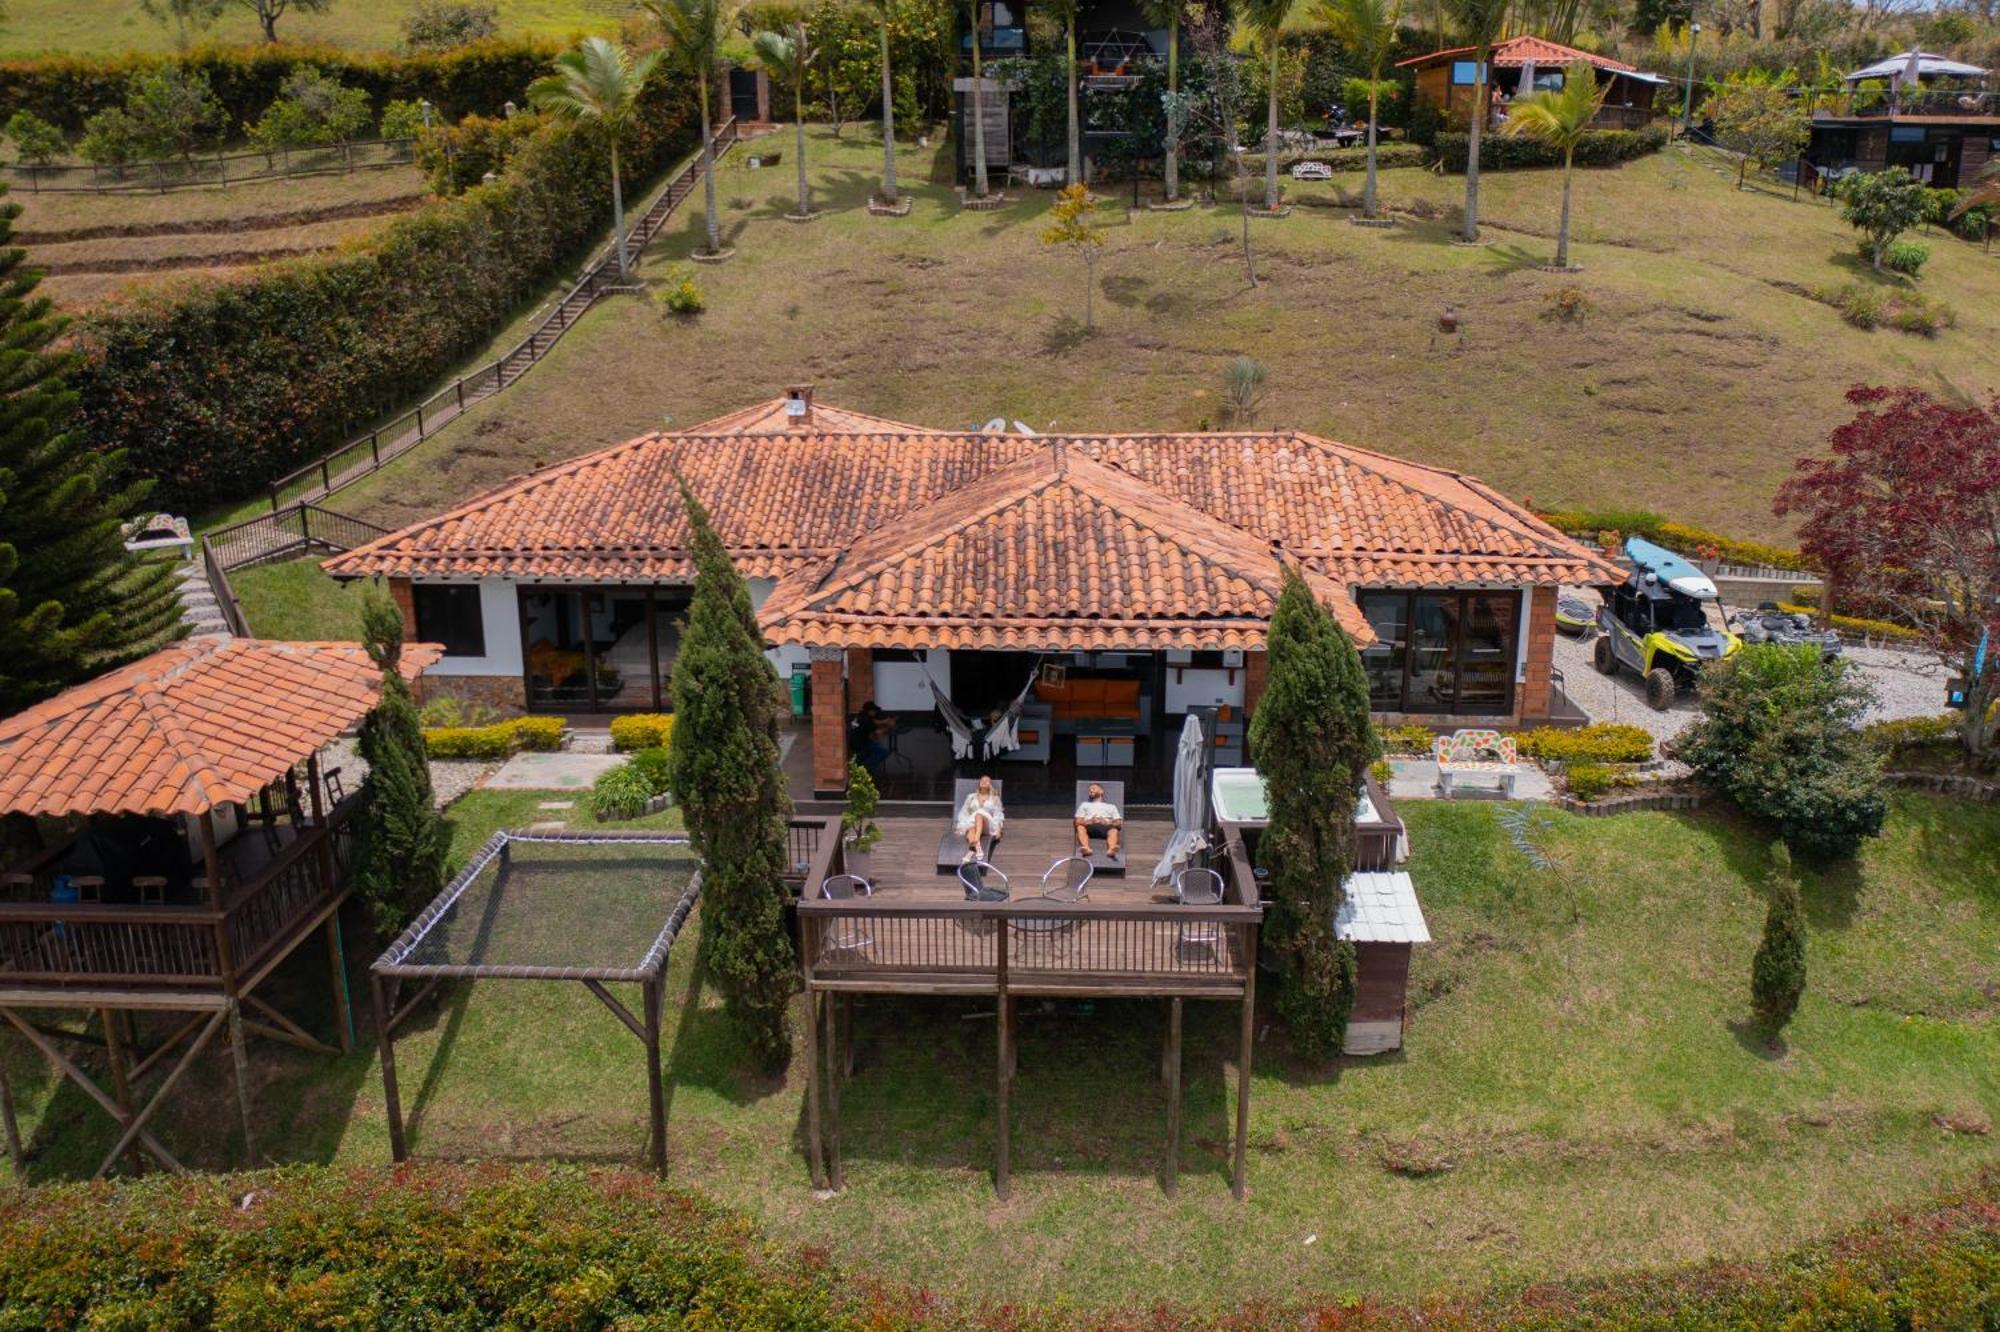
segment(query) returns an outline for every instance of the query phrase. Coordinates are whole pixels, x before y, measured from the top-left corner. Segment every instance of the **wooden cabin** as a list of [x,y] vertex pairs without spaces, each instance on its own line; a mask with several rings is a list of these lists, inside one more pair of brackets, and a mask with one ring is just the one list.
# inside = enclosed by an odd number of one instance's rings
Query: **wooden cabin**
[[[1488,63],[1487,96],[1491,99],[1497,90],[1497,110],[1503,114],[1507,102],[1531,91],[1548,91],[1560,88],[1571,64],[1581,61],[1591,65],[1606,96],[1592,128],[1635,131],[1652,123],[1656,95],[1669,81],[1624,63],[1542,38],[1523,35],[1494,45]],[[1479,81],[1475,47],[1460,47],[1441,50],[1399,62],[1399,67],[1414,71],[1416,104],[1438,108],[1457,121],[1469,117]],[[1496,108],[1489,102],[1489,116]]]

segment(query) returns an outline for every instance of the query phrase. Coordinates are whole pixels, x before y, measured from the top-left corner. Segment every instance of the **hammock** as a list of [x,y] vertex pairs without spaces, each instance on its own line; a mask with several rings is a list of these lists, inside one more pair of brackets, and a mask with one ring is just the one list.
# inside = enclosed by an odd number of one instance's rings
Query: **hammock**
[[[978,728],[951,700],[932,675],[926,652],[922,664],[926,683],[932,693],[939,713],[951,735],[953,756],[957,761],[973,758]],[[1018,732],[1021,715],[1038,676],[1040,661],[1039,657],[1022,689],[987,731],[985,739],[986,755],[992,757],[1021,747]]]

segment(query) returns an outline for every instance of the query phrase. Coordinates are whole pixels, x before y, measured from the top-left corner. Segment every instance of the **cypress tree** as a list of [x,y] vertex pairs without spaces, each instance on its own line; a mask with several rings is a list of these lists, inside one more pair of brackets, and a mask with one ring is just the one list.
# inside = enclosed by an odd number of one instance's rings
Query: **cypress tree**
[[1801,896],[1789,852],[1782,841],[1772,846],[1772,871],[1768,878],[1768,907],[1762,939],[1753,959],[1751,981],[1753,1010],[1759,1022],[1773,1039],[1791,1021],[1806,986],[1806,943]]
[[172,563],[145,559],[123,550],[120,519],[137,513],[152,487],[123,481],[123,454],[92,454],[66,431],[76,400],[63,381],[72,359],[47,350],[62,327],[47,298],[34,295],[40,274],[23,266],[25,251],[6,246],[19,205],[0,205],[0,536],[0,716],[17,711],[85,677],[141,655],[181,633]]
[[403,644],[403,618],[396,605],[371,589],[364,598],[362,617],[365,649],[382,671],[379,701],[361,724],[358,747],[369,769],[363,792],[359,889],[376,929],[386,936],[399,931],[444,885],[449,836],[436,807],[419,715],[398,663]]
[[1334,920],[1353,861],[1355,812],[1361,779],[1380,749],[1369,718],[1367,680],[1351,639],[1297,573],[1289,570],[1268,631],[1268,678],[1249,728],[1250,752],[1268,791],[1269,821],[1259,842],[1259,857],[1271,875],[1271,903],[1265,914],[1264,936],[1281,960],[1276,1004],[1301,1052],[1312,1058],[1330,1058],[1340,1052],[1355,990],[1355,950],[1334,935]]
[[799,983],[795,953],[784,924],[787,827],[792,808],[779,761],[780,684],[763,650],[748,591],[702,507],[682,479],[680,483],[696,572],[694,593],[671,679],[676,718],[671,741],[670,780],[693,844],[703,859],[702,949],[710,973],[759,1061],[769,1068],[781,1067],[790,1053],[786,1014]]

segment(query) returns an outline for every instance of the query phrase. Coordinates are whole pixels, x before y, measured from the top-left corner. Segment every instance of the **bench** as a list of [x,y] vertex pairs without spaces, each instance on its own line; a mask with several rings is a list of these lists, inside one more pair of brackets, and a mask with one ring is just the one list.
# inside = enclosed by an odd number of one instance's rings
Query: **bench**
[[1310,161],[1300,161],[1290,168],[1291,177],[1298,180],[1331,180],[1334,174],[1332,167],[1326,163]]
[[1439,788],[1444,798],[1453,798],[1455,780],[1467,778],[1492,778],[1503,798],[1513,799],[1515,782],[1519,769],[1517,750],[1513,739],[1490,729],[1461,729],[1448,736],[1438,735],[1434,741],[1434,755],[1439,771]]

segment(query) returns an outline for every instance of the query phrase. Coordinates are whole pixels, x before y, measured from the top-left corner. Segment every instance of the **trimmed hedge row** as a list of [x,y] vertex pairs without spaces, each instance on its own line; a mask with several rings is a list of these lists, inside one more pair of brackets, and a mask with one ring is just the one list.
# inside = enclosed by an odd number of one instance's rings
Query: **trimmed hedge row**
[[614,749],[620,752],[666,747],[670,742],[674,721],[673,714],[638,713],[618,716],[612,720],[609,729]]
[[1650,733],[1635,724],[1593,723],[1581,728],[1538,727],[1517,735],[1517,751],[1525,757],[1574,764],[1597,765],[1649,762],[1654,756],[1654,740]]
[[1991,1172],[1920,1208],[1897,1212],[1779,1257],[1433,1298],[1419,1306],[1350,1299],[1310,1307],[1252,1296],[1228,1310],[1197,1311],[1162,1303],[1135,1310],[1080,1311],[1052,1300],[1040,1306],[954,1304],[930,1292],[838,1270],[820,1252],[767,1245],[753,1226],[705,1201],[631,1172],[489,1165],[337,1170],[314,1165],[241,1176],[157,1176],[135,1181],[8,1191],[0,1197],[0,1329],[369,1327],[386,1329],[481,1328],[879,1332],[1113,1332],[1236,1332],[1305,1327],[1345,1330],[1631,1328],[1976,1328],[2000,1324],[2000,1172]]
[[[1367,155],[1365,147],[1281,151],[1278,157],[1280,172],[1287,172],[1295,165],[1305,162],[1322,163],[1338,173],[1365,172]],[[1431,151],[1421,145],[1398,142],[1377,144],[1377,170],[1427,166],[1435,159]],[[1244,154],[1248,175],[1260,178],[1265,168],[1265,156],[1262,152]]]
[[1761,566],[1805,572],[1817,571],[1812,561],[1800,550],[1735,538],[1697,526],[1670,521],[1648,510],[1563,510],[1544,512],[1536,509],[1536,517],[1567,534],[1594,539],[1599,532],[1615,531],[1624,536],[1639,536],[1692,558],[1700,555],[1703,547],[1712,547],[1723,562],[1747,566]]
[[423,736],[428,756],[433,759],[503,759],[518,751],[553,752],[562,748],[565,726],[561,717],[533,716],[516,718],[483,726],[434,727],[424,730]]
[[1920,641],[1925,635],[1910,626],[1888,621],[1848,615],[1822,613],[1818,608],[1780,601],[1778,608],[1787,614],[1803,614],[1817,622],[1838,631],[1872,637],[1909,642]]
[[23,109],[75,133],[92,113],[123,105],[132,76],[172,63],[206,75],[233,128],[254,121],[279,95],[284,79],[301,65],[312,65],[345,84],[366,89],[377,114],[392,99],[428,99],[451,120],[470,113],[498,114],[509,100],[525,106],[525,86],[546,70],[561,47],[543,40],[495,38],[441,53],[369,54],[324,45],[262,45],[242,47],[199,47],[179,56],[125,55],[105,57],[58,55],[0,62],[0,123]]
[[[1589,131],[1576,149],[1574,160],[1577,166],[1608,166],[1662,150],[1669,139],[1664,128],[1650,127],[1638,131],[1606,130]],[[1481,137],[1480,163],[1482,171],[1554,167],[1562,165],[1562,152],[1538,140],[1487,133]],[[1469,135],[1459,132],[1439,132],[1433,145],[1447,172],[1462,172],[1466,169],[1469,150]]]
[[[138,473],[158,478],[163,508],[204,508],[252,492],[401,406],[477,348],[591,240],[610,215],[606,142],[591,129],[551,122],[539,125],[496,180],[431,204],[387,226],[360,249],[276,264],[245,281],[199,283],[93,314],[78,323],[78,431],[98,451],[124,450]],[[699,137],[685,86],[651,100],[620,152],[628,188],[694,145]]]

